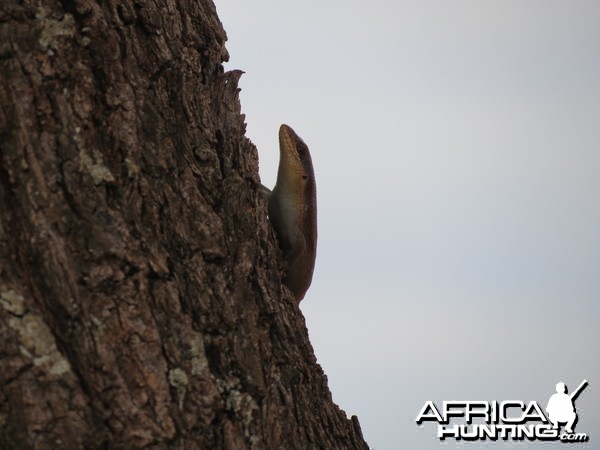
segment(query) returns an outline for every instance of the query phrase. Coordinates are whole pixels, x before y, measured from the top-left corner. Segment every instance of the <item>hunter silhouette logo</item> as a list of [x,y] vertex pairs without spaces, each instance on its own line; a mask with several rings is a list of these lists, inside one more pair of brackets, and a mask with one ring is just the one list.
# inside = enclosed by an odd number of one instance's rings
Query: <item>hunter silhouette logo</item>
[[[467,441],[486,440],[530,440],[573,442],[585,442],[589,440],[588,433],[575,433],[574,429],[578,419],[574,402],[589,383],[585,379],[570,396],[567,387],[562,381],[556,384],[556,393],[551,396],[545,410],[548,416],[536,401],[524,402],[519,400],[495,401],[444,401],[441,408],[437,407],[433,401],[426,401],[415,421],[419,425],[426,421],[438,422],[436,435],[441,441],[450,438]],[[450,423],[462,419],[462,423]],[[561,425],[565,426],[561,433]]]
[[574,400],[579,394],[588,384],[587,380],[584,380],[574,392],[570,395],[567,394],[567,388],[565,384],[561,382],[556,384],[556,393],[552,395],[548,402],[546,410],[548,412],[548,416],[553,425],[554,430],[559,428],[559,423],[566,423],[565,431],[570,434],[574,433],[573,429],[577,420],[577,416],[574,405]]

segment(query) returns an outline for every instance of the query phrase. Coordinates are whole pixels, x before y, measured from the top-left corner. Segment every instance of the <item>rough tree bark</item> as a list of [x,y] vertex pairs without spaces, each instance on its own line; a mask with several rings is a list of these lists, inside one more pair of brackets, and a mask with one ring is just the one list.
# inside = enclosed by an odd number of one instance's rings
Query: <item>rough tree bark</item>
[[350,420],[332,401],[326,378],[316,361],[301,314],[287,290],[281,286],[280,257],[259,191],[257,150],[244,136],[245,126],[237,95],[238,72],[223,73],[226,36],[211,0],[46,0],[1,0],[0,13],[0,449],[129,449],[134,448],[221,449],[332,449],[367,448],[356,420]]

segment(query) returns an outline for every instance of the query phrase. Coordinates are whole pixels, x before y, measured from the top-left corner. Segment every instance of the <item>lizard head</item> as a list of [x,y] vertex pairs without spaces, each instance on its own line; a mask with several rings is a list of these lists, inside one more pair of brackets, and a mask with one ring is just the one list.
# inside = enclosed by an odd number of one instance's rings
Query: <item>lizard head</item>
[[280,155],[280,160],[278,180],[286,180],[293,184],[292,188],[296,189],[300,189],[314,182],[314,174],[311,157],[308,147],[300,137],[296,134],[292,128],[287,125],[282,124],[279,131]]

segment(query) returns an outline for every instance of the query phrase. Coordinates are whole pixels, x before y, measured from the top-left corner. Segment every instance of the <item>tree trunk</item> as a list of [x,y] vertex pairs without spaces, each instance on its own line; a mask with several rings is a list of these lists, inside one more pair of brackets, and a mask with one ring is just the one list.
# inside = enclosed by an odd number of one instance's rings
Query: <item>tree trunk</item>
[[60,1],[2,0],[0,14],[0,439],[1,449],[130,449],[134,448],[221,449],[366,449],[357,420],[349,420],[332,401],[325,376],[315,359],[302,315],[286,288],[282,288],[280,255],[259,190],[257,150],[244,135],[245,126],[238,99],[238,71],[223,73],[226,36],[211,0]]

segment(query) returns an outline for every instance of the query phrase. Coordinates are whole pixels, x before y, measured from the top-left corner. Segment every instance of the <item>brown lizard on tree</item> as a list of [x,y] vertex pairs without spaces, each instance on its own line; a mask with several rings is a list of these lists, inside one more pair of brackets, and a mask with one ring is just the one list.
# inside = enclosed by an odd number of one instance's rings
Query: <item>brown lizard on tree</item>
[[284,283],[294,295],[298,304],[303,299],[312,281],[316,255],[317,233],[317,205],[315,176],[310,153],[308,147],[300,137],[289,126],[282,124],[279,131],[280,159],[276,184],[272,191],[263,186],[263,190],[268,197],[268,214],[278,239],[285,263]]

